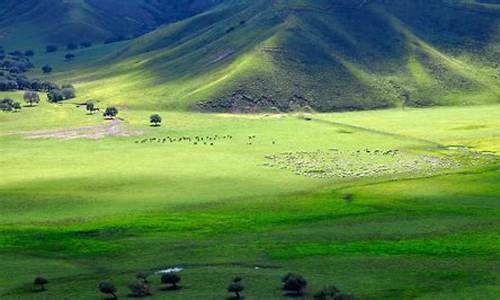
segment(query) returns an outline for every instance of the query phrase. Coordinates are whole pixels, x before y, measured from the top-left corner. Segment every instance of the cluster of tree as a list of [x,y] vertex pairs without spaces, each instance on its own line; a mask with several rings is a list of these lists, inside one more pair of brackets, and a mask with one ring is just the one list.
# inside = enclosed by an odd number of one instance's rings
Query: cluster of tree
[[[307,286],[307,282],[301,275],[293,273],[287,273],[282,279],[282,289],[286,292],[288,296],[298,297],[304,295]],[[146,272],[139,272],[136,276],[136,280],[132,282],[128,285],[129,293],[128,297],[134,297],[138,298],[147,297],[152,295],[148,279],[151,274]],[[355,300],[354,296],[342,293],[338,288],[333,285],[329,285],[313,295],[313,298],[317,300]],[[181,278],[177,272],[170,272],[161,274],[160,282],[166,286],[161,289],[165,291],[172,290],[177,290],[183,287],[179,285]],[[233,299],[241,299],[244,288],[241,277],[235,277],[227,287],[227,292],[234,294]],[[118,299],[117,295],[118,289],[111,280],[101,281],[96,288],[102,293],[110,296],[114,299]],[[46,277],[37,276],[34,281],[35,286],[39,287],[37,291],[46,291],[45,287],[49,282]]]
[[5,98],[1,100],[0,101],[0,110],[6,112],[18,112],[20,109],[21,111],[21,105],[19,102],[15,102],[13,99],[9,98]]
[[[29,58],[31,56],[35,54],[31,49],[24,52],[17,50],[7,54],[0,48],[0,91],[27,90],[44,91],[46,92],[56,88],[55,84],[45,81],[41,81],[37,79],[29,80],[25,73],[34,67]],[[45,73],[49,73],[52,71],[52,67],[48,66],[44,66],[41,70]]]
[[76,93],[74,87],[70,84],[65,84],[60,87],[57,86],[47,92],[47,97],[49,101],[50,102],[54,103],[59,102],[64,100],[68,100],[76,97]]
[[[72,42],[68,42],[70,43],[66,44],[66,49],[69,50],[75,50],[79,48],[87,48],[92,46],[92,42],[88,41],[84,41],[79,43]],[[49,53],[57,52],[59,49],[59,47],[55,45],[51,44],[46,46],[46,52]]]
[[27,57],[24,52],[18,51],[14,51],[6,54],[4,52],[0,52],[0,70],[11,74],[16,74],[25,73],[35,66],[30,62],[28,55]]

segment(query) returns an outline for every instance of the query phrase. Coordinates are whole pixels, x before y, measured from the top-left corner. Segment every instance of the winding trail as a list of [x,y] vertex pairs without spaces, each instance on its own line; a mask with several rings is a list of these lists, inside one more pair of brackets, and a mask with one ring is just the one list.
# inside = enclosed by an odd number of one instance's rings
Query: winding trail
[[107,124],[65,129],[45,130],[31,131],[25,132],[13,133],[22,135],[28,139],[37,139],[48,138],[68,140],[81,138],[88,139],[100,139],[106,136],[120,136],[124,137],[138,135],[143,133],[142,131],[128,128],[124,125],[122,120],[116,119]]

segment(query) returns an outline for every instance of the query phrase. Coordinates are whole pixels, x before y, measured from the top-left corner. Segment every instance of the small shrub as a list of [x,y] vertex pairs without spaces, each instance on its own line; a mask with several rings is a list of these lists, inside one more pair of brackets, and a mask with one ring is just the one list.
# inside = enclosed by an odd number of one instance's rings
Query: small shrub
[[130,296],[137,297],[145,297],[151,295],[151,294],[150,290],[148,286],[145,282],[140,281],[138,282],[134,282],[129,284],[128,287],[130,291]]
[[69,53],[65,55],[65,59],[66,61],[70,61],[74,59],[75,57],[75,55],[73,53]]
[[103,293],[104,294],[108,294],[112,296],[114,300],[115,299],[118,299],[117,298],[116,294],[117,290],[114,284],[110,281],[103,281],[99,283],[98,286],[99,291]]
[[42,291],[46,291],[45,285],[49,283],[47,278],[40,276],[39,276],[34,279],[34,285],[39,286],[39,290]]
[[181,280],[180,276],[176,273],[174,272],[170,272],[168,273],[164,273],[161,278],[161,282],[164,284],[171,284],[171,288],[173,289],[177,289],[178,287],[178,285],[177,285]]
[[231,284],[227,287],[227,291],[231,293],[234,293],[236,298],[239,299],[241,298],[241,294],[240,294],[244,289],[244,287],[241,282],[243,280],[239,277],[236,277]]
[[304,291],[307,286],[307,282],[301,275],[292,273],[289,273],[282,278],[283,288],[283,290],[296,293],[297,295],[301,295]]
[[53,70],[52,66],[48,65],[44,65],[41,70],[43,71],[43,73],[47,74],[52,72]]

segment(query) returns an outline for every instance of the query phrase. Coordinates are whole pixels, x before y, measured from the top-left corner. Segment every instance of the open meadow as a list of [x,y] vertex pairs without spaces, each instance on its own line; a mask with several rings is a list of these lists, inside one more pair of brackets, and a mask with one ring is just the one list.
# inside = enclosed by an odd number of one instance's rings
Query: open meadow
[[498,0],[273,0],[2,0],[0,6],[0,300],[122,299],[257,300],[291,299],[324,300],[405,299],[434,300],[500,300],[500,4]]
[[[20,113],[0,113],[1,176],[0,185],[0,253],[0,299],[101,299],[95,285],[106,278],[115,281],[120,299],[128,295],[127,285],[138,271],[154,272],[173,267],[181,267],[182,289],[162,292],[159,275],[151,275],[152,299],[222,299],[228,296],[226,286],[235,275],[244,278],[246,299],[273,299],[284,297],[280,287],[280,277],[288,272],[299,272],[309,281],[305,299],[311,299],[314,292],[330,284],[361,299],[383,298],[458,299],[497,299],[500,294],[500,270],[498,266],[500,247],[500,178],[498,156],[500,141],[500,109],[499,105],[319,114],[262,114],[244,115],[162,112],[162,127],[149,127],[149,115],[158,111],[121,110],[116,121],[103,120],[100,114],[89,115],[74,103],[50,104],[43,100],[38,107],[23,107]],[[43,274],[50,281],[47,293],[33,293],[32,279]],[[7,95],[20,99],[22,94]]]

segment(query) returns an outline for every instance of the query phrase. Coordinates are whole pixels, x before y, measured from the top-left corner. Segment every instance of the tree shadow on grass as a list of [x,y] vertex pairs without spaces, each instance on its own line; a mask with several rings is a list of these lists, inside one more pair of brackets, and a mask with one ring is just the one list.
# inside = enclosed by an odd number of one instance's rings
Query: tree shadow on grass
[[163,287],[159,289],[162,291],[177,291],[183,289],[183,286],[166,286],[168,287]]

